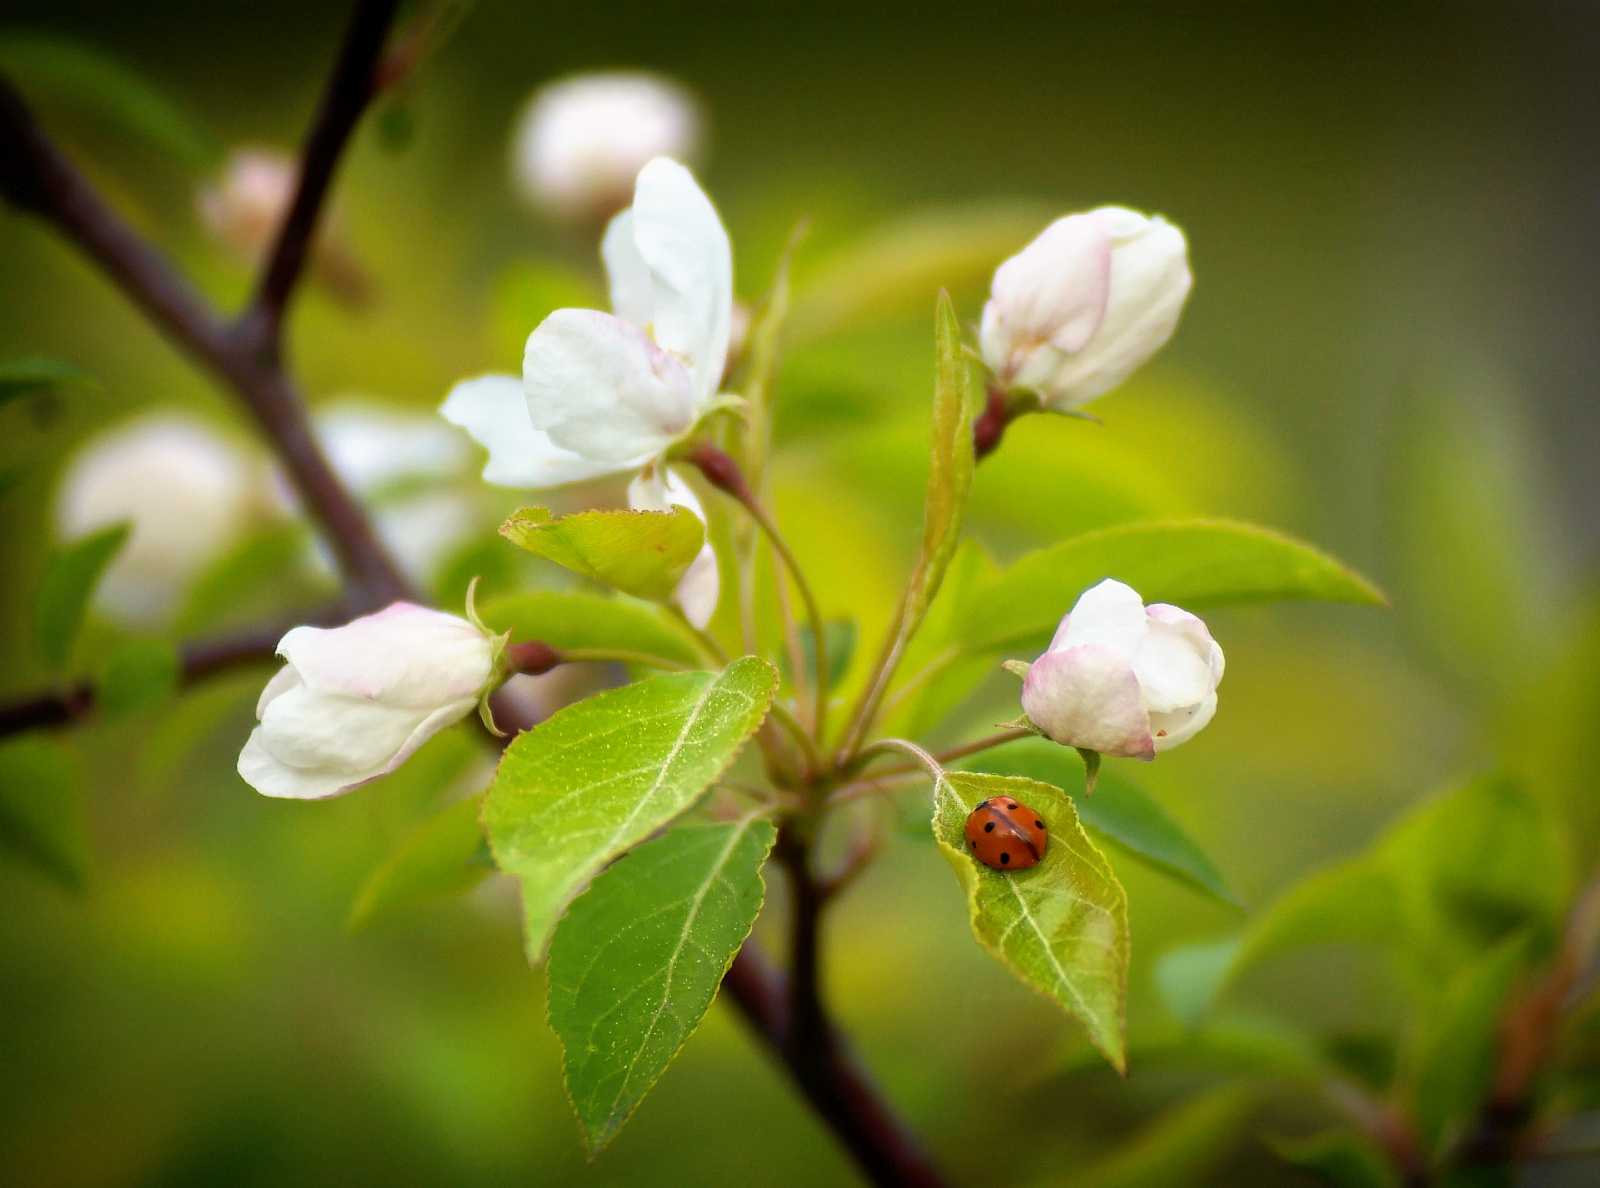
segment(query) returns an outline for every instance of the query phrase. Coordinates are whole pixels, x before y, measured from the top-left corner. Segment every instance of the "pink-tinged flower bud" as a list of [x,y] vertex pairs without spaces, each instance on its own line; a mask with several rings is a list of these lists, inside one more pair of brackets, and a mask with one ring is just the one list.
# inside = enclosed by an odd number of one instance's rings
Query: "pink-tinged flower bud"
[[281,640],[276,651],[287,663],[264,688],[256,710],[259,721],[239,757],[238,772],[257,791],[276,798],[319,799],[338,795],[394,771],[432,736],[466,716],[500,678],[505,640],[464,619],[401,601],[336,629],[296,627]]
[[632,201],[636,176],[647,162],[660,155],[691,163],[699,157],[703,120],[693,97],[681,86],[645,73],[619,72],[576,76],[541,88],[530,100],[518,122],[512,141],[512,174],[518,192],[534,206],[599,227]]
[[1168,604],[1143,605],[1139,594],[1121,582],[1108,579],[1082,594],[1071,612],[1063,618],[1048,650],[1028,670],[1020,697],[1025,713],[1036,726],[1057,743],[1114,756],[1153,759],[1155,754],[1188,740],[1210,722],[1217,706],[1216,690],[1225,670],[1223,653],[1199,618]]
[[1108,207],[1060,219],[996,271],[981,323],[980,338],[984,360],[1004,388],[1036,392],[1048,409],[1069,412],[1119,384],[1170,339],[1192,283],[1183,233],[1159,217],[1149,218],[1122,208]]

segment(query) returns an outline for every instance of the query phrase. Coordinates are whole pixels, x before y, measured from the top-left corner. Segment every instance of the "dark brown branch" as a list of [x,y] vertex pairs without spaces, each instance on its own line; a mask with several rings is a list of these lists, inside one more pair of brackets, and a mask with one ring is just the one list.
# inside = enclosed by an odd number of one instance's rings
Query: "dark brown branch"
[[[180,651],[179,683],[181,688],[234,668],[271,661],[280,638],[296,624],[327,625],[340,621],[342,606],[334,605],[292,618],[286,618],[218,637],[186,644]],[[89,716],[96,708],[96,690],[93,682],[84,680],[58,692],[32,697],[0,706],[0,738],[28,730],[73,724]]]
[[[410,586],[379,543],[363,510],[335,475],[315,440],[298,390],[279,364],[276,338],[265,348],[259,330],[240,334],[137,233],[101,197],[43,133],[17,93],[0,78],[0,191],[10,202],[53,223],[93,259],[176,344],[224,380],[244,399],[271,441],[297,489],[329,540],[351,585],[348,594],[352,611],[370,610],[408,594]],[[315,195],[320,203],[334,158],[319,167],[325,176]],[[349,133],[347,126],[326,148],[335,155]],[[368,3],[357,11],[358,23],[372,20]],[[290,284],[299,274],[297,266],[284,274]],[[371,36],[347,39],[364,46]]]
[[376,92],[375,70],[398,5],[398,0],[359,0],[302,152],[297,190],[272,250],[249,311],[240,321],[243,335],[274,364],[281,347],[281,322],[289,299],[309,257],[317,225],[337,165],[350,136]]

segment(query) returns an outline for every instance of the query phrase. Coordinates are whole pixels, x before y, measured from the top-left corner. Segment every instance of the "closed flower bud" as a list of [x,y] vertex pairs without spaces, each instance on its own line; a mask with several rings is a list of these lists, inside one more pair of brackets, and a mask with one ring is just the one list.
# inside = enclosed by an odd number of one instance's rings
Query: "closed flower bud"
[[132,533],[98,587],[96,604],[111,618],[130,627],[160,627],[176,609],[197,576],[241,538],[253,520],[284,514],[286,504],[267,467],[196,420],[176,414],[159,414],[105,432],[76,455],[66,469],[57,499],[55,516],[59,535],[69,542],[121,521],[132,521]]
[[276,652],[287,662],[265,687],[257,706],[258,722],[238,759],[238,773],[260,793],[278,798],[319,799],[338,795],[394,771],[432,736],[469,714],[500,679],[505,640],[462,618],[402,602],[338,628],[296,627],[281,639]]
[[647,74],[623,72],[576,76],[544,87],[533,96],[518,123],[512,142],[512,171],[517,189],[532,205],[599,227],[630,202],[639,170],[657,155],[692,162],[699,156],[702,121],[697,105],[684,88]]
[[1146,760],[1191,738],[1211,720],[1217,705],[1216,690],[1224,671],[1224,655],[1199,617],[1166,604],[1143,605],[1139,594],[1123,583],[1109,579],[1086,591],[1063,619],[1048,650],[1028,669],[1020,699],[1030,721],[1054,741],[1087,751]]
[[980,338],[984,359],[1002,387],[1036,392],[1046,408],[1070,412],[1122,382],[1171,338],[1191,284],[1183,233],[1159,217],[1148,218],[1123,208],[1108,207],[1058,220],[996,271],[981,323]]

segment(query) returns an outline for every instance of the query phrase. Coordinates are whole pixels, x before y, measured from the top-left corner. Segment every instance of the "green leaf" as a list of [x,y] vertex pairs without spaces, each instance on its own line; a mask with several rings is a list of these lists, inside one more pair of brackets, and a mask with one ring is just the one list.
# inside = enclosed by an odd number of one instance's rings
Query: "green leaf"
[[[954,868],[967,898],[972,928],[977,939],[1025,982],[1061,1005],[1084,1024],[1093,1043],[1120,1072],[1126,1072],[1124,1013],[1129,942],[1125,893],[1107,862],[1082,831],[1071,798],[1053,786],[1026,779],[973,772],[949,772],[934,785],[933,836]],[[1031,807],[1045,822],[1049,839],[1044,859],[1031,868],[1010,873],[990,868],[969,855],[963,835],[966,819],[979,801],[996,796],[1012,797]]]
[[82,800],[83,773],[72,752],[53,740],[35,735],[13,739],[0,746],[0,848],[26,861],[70,891],[81,891],[86,884],[89,864],[87,831]]
[[1064,789],[1072,797],[1081,823],[1114,841],[1137,859],[1199,891],[1236,907],[1241,904],[1207,855],[1153,796],[1114,770],[1102,769],[1093,795],[1085,795],[1084,766],[1070,750],[1043,739],[1025,739],[972,758],[968,763],[975,769],[1036,780]]
[[56,550],[48,562],[39,594],[36,617],[36,637],[40,650],[50,668],[58,673],[64,669],[80,631],[93,592],[103,574],[132,531],[131,522],[125,522],[110,527]]
[[483,819],[498,866],[521,880],[525,910],[525,940],[530,961],[540,960],[560,914],[589,881],[610,862],[691,807],[734,758],[764,718],[777,685],[776,670],[759,658],[744,656],[719,674],[701,672],[661,675],[568,706],[508,746],[488,795]]
[[496,632],[513,631],[517,640],[540,639],[559,649],[584,648],[610,648],[647,654],[693,666],[704,662],[695,644],[669,619],[650,606],[586,593],[540,590],[500,597],[479,606],[481,619]]
[[68,39],[39,35],[13,35],[0,40],[0,66],[26,89],[91,117],[102,119],[194,169],[207,168],[220,154],[219,142],[166,95],[134,71],[89,46]]
[[1364,1133],[1351,1128],[1333,1130],[1303,1139],[1269,1138],[1266,1143],[1279,1157],[1292,1166],[1313,1173],[1337,1188],[1401,1188],[1402,1179],[1380,1150]]
[[346,927],[352,932],[362,931],[377,922],[433,901],[455,897],[473,889],[493,868],[479,819],[485,795],[479,794],[450,805],[421,824],[389,859],[369,876],[351,910]]
[[659,600],[669,597],[704,543],[704,525],[698,516],[676,505],[670,512],[619,510],[587,511],[555,519],[546,508],[527,508],[513,514],[500,529],[501,534],[528,551],[637,597]]
[[1237,959],[1241,944],[1239,938],[1228,938],[1220,941],[1182,946],[1168,951],[1157,962],[1154,972],[1155,983],[1165,1008],[1176,1021],[1191,1028],[1199,1025]]
[[1345,943],[1391,944],[1402,935],[1402,924],[1397,902],[1397,888],[1391,873],[1383,863],[1367,858],[1358,858],[1312,873],[1257,918],[1245,935],[1230,976],[1272,954],[1307,945]]
[[176,649],[168,641],[145,638],[131,640],[111,652],[100,672],[97,687],[97,704],[109,715],[130,715],[156,708],[168,702],[177,690],[181,671],[181,661]]
[[1464,968],[1448,985],[1439,1006],[1428,1021],[1412,1093],[1413,1113],[1424,1144],[1438,1154],[1475,1119],[1492,1081],[1507,1000],[1528,966],[1531,947],[1529,934],[1517,932]]
[[681,824],[613,864],[569,908],[552,941],[548,966],[550,1024],[562,1041],[567,1086],[592,1157],[607,1145],[699,1024],[762,905],[765,890],[760,871],[777,835],[769,821],[746,818],[742,821]]
[[1385,598],[1370,582],[1309,545],[1257,526],[1218,520],[1198,520],[1121,526],[1088,533],[1023,557],[985,589],[965,618],[960,635],[970,651],[1043,645],[1082,591],[1110,576],[1137,589],[1147,603],[1167,602],[1192,610],[1221,605],[1288,599],[1315,599],[1382,605]]
[[307,524],[300,522],[270,526],[241,538],[211,563],[190,586],[177,621],[178,634],[192,635],[281,615],[286,607],[311,605],[334,596],[338,589],[327,572],[316,569],[313,536]]
[[1251,1084],[1227,1083],[1165,1111],[1121,1147],[1065,1182],[1075,1188],[1181,1188],[1206,1182],[1210,1174],[1232,1151],[1242,1138],[1248,1123],[1260,1103],[1261,1092]]
[[100,383],[85,371],[74,365],[54,358],[32,357],[0,365],[0,406],[15,398],[39,392],[71,387],[97,391],[101,389]]
[[[1279,1018],[1248,1013],[1232,1012],[1194,1027],[1139,1027],[1130,1046],[1130,1064],[1146,1074],[1157,1066],[1201,1069],[1243,1077],[1267,1077],[1320,1091],[1329,1075],[1328,1065],[1311,1036],[1297,1026]],[[1103,1069],[1102,1060],[1085,1046],[1069,1052],[1054,1071],[1065,1077]]]
[[[824,622],[824,633],[830,685],[837,687],[847,673],[853,659],[858,639],[859,626],[855,618],[836,618]],[[797,626],[807,682],[815,684],[816,651],[813,639],[813,630],[808,622]],[[787,660],[780,659],[781,666],[787,676]]]

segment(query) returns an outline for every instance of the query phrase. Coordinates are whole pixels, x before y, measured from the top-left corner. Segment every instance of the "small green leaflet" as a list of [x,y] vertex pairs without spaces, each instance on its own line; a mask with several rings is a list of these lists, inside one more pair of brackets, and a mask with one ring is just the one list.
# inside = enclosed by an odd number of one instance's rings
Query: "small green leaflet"
[[70,891],[81,891],[87,882],[89,860],[87,831],[82,800],[83,772],[73,753],[53,740],[34,734],[10,740],[0,747],[0,852],[8,852],[26,861]]
[[550,1021],[564,1048],[566,1083],[592,1157],[610,1141],[699,1024],[762,905],[765,887],[760,872],[777,834],[767,820],[747,818],[736,822],[684,823],[640,847],[605,870],[569,908],[552,941],[548,965]]
[[181,674],[181,661],[176,649],[167,641],[149,638],[140,638],[127,641],[110,653],[99,673],[96,702],[103,711],[112,715],[130,715],[157,708],[171,700],[178,687]]
[[1133,857],[1199,891],[1237,907],[1241,904],[1211,860],[1159,801],[1135,783],[1111,769],[1101,770],[1093,795],[1084,795],[1084,765],[1066,748],[1043,739],[1025,739],[970,759],[973,768],[1004,775],[1021,776],[1062,788],[1072,796],[1081,822],[1126,849]]
[[557,920],[570,902],[605,866],[691,807],[734,758],[765,717],[777,684],[777,670],[760,658],[744,656],[719,674],[692,672],[656,676],[564,708],[508,746],[489,792],[483,819],[498,866],[522,881],[525,911],[525,940],[530,962],[541,960]]
[[98,390],[102,386],[91,375],[75,365],[54,358],[32,357],[0,365],[0,406],[19,396],[66,387]]
[[481,618],[495,631],[513,631],[517,639],[539,639],[559,649],[582,648],[612,648],[652,655],[693,667],[703,661],[694,643],[679,628],[651,606],[593,594],[546,590],[538,590],[503,596],[479,606]]
[[64,669],[80,631],[93,592],[104,572],[132,531],[131,523],[125,522],[105,529],[57,550],[49,560],[41,586],[36,615],[36,638],[41,652],[50,668],[58,673]]
[[485,796],[481,794],[453,803],[421,824],[392,856],[368,877],[348,918],[347,928],[354,933],[416,906],[461,895],[475,887],[493,869],[479,818]]
[[515,513],[500,527],[500,533],[526,550],[636,597],[660,600],[668,598],[704,543],[704,526],[699,517],[677,505],[669,512],[618,510],[588,511],[555,519],[546,508],[526,508]]
[[[948,772],[934,786],[933,836],[954,868],[966,894],[974,936],[1021,979],[1061,1005],[1084,1024],[1093,1043],[1120,1072],[1127,1072],[1124,1016],[1129,943],[1125,893],[1105,859],[1084,834],[1069,796],[1055,787],[1026,779],[971,772]],[[1012,797],[1034,809],[1044,820],[1050,837],[1044,859],[1026,871],[1002,872],[983,865],[968,854],[963,835],[966,819],[978,801],[995,796]]]
[[1124,1144],[1088,1168],[1075,1170],[1068,1179],[1050,1182],[1073,1188],[1184,1188],[1209,1182],[1213,1173],[1244,1137],[1249,1121],[1260,1105],[1263,1090],[1250,1082],[1224,1083],[1182,1103],[1167,1109]]
[[1197,520],[1126,525],[1087,533],[1025,556],[1001,574],[974,599],[957,634],[968,651],[1041,646],[1085,589],[1111,576],[1137,589],[1146,603],[1167,602],[1191,611],[1221,605],[1277,600],[1312,599],[1382,605],[1385,598],[1369,581],[1310,546],[1262,527],[1220,520]]
[[1279,1157],[1292,1166],[1310,1171],[1335,1188],[1402,1188],[1400,1176],[1371,1138],[1354,1128],[1329,1130],[1307,1138],[1264,1138],[1265,1142]]

